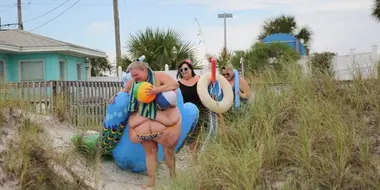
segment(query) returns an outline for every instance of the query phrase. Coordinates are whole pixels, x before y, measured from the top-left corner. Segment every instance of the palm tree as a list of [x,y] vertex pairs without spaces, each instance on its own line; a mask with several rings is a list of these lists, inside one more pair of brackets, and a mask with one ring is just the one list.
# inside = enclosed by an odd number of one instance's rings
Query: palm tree
[[376,21],[380,22],[380,0],[374,0],[374,6],[372,11],[372,15],[375,19]]
[[123,71],[125,72],[128,66],[128,65],[132,63],[132,59],[127,55],[125,55],[121,58],[121,62],[120,66],[122,67],[122,71]]
[[103,72],[105,72],[110,71],[112,67],[109,62],[107,58],[103,58],[100,57],[96,58],[90,58],[91,68],[91,76],[101,76]]
[[229,63],[233,53],[231,53],[233,52],[224,48],[219,52],[219,55],[217,57],[217,61],[218,65],[220,68],[227,65]]
[[[132,35],[127,44],[128,53],[129,57],[137,58],[141,56],[141,55],[145,55],[145,59],[150,65],[153,70],[164,70],[165,63],[169,65],[169,69],[176,69],[178,63],[183,60],[194,57],[195,51],[189,42],[184,41],[180,33],[172,29],[168,29],[165,31],[158,28],[154,29],[150,28],[146,28],[145,31],[138,31],[136,35]],[[197,62],[194,59],[193,61],[196,65]]]
[[298,28],[298,26],[295,17],[290,15],[281,15],[276,17],[268,19],[269,20],[265,21],[262,27],[262,31],[258,38],[262,40],[266,37],[271,34],[280,33],[285,33],[290,34],[294,36],[298,39],[301,40],[305,47],[307,55],[309,51],[308,45],[309,47],[309,43],[311,40],[312,34],[311,30],[306,27]]
[[217,66],[220,70],[223,66],[225,66],[229,63],[232,56],[233,52],[224,48],[222,48],[222,49],[219,53],[215,54],[206,53],[205,57],[208,61],[210,63],[212,58],[216,58]]

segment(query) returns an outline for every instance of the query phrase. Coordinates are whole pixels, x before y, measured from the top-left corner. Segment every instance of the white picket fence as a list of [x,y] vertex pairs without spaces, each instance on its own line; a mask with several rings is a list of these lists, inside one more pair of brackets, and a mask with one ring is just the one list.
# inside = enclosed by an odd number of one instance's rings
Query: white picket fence
[[[356,53],[356,49],[351,49],[349,54],[345,55],[340,55],[334,56],[333,61],[332,59],[333,70],[335,74],[335,78],[338,80],[352,80],[355,75],[360,73],[364,78],[377,77],[377,67],[380,60],[380,56],[378,52],[378,46],[372,46],[372,52]],[[310,74],[310,69],[307,65],[308,60],[309,62],[309,57],[305,57],[298,61],[303,68],[306,74]]]
[[[122,70],[120,66],[118,69],[119,76],[113,76],[91,77],[90,76],[89,81],[109,81],[107,82],[116,81],[121,81],[121,78]],[[176,77],[177,73],[177,70],[166,70],[165,72],[172,77],[172,78],[177,79]],[[205,71],[201,70],[194,70],[197,75],[199,75],[203,73]]]
[[[338,80],[352,80],[355,74],[360,72],[364,78],[373,77],[377,77],[377,70],[377,66],[380,60],[380,56],[378,52],[378,46],[372,46],[371,52],[360,53],[356,53],[356,49],[351,49],[349,54],[345,55],[337,55],[332,59],[333,66],[333,70],[335,74],[335,78]],[[121,75],[122,71],[120,66],[118,72],[120,77],[115,76],[103,77],[90,77],[88,81],[121,81]],[[299,64],[303,67],[305,74],[310,74],[310,69],[307,64],[309,60],[309,57],[304,57],[299,60]],[[166,66],[165,72],[175,79],[176,79],[177,70],[169,70]],[[206,70],[195,70],[195,74],[201,74]]]

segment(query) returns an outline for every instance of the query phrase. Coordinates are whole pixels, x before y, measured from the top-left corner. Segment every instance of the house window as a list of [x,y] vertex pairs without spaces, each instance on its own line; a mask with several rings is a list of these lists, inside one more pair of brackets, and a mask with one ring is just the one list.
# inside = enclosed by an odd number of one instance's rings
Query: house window
[[20,80],[21,82],[26,81],[44,81],[44,64],[42,60],[32,61],[28,61],[20,61],[19,64],[19,74]]
[[82,80],[82,67],[81,63],[77,63],[77,80]]
[[60,78],[58,79],[62,80],[65,80],[66,76],[65,78],[66,74],[66,64],[65,60],[60,60],[59,63],[59,72],[60,76],[59,74]]
[[5,61],[4,60],[0,60],[0,82],[5,82],[6,80],[5,79],[6,75],[4,74],[6,74],[5,71]]

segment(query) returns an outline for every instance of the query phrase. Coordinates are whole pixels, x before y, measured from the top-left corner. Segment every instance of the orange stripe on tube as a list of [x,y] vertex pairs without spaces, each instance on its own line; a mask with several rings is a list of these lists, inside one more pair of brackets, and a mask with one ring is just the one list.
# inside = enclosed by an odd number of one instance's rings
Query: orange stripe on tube
[[211,80],[212,84],[215,84],[216,80],[216,60],[217,59],[213,58],[211,60]]

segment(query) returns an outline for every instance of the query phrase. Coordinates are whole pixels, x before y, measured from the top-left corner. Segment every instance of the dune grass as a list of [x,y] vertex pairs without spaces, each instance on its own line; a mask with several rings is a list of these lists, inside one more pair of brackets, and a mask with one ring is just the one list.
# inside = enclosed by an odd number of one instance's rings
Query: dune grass
[[[224,116],[227,124],[226,133],[218,137],[215,142],[207,146],[206,150],[198,154],[196,160],[186,171],[179,173],[177,179],[169,182],[169,189],[187,190],[202,189],[240,189],[380,189],[380,130],[379,126],[380,116],[380,88],[378,79],[363,80],[359,74],[356,79],[349,83],[336,82],[332,77],[322,73],[318,73],[311,77],[305,77],[298,68],[290,64],[282,73],[269,71],[253,76],[250,80],[255,90],[255,99],[254,104],[246,105],[241,109]],[[59,176],[51,168],[51,163],[65,167],[66,159],[65,155],[61,155],[57,158],[46,139],[39,138],[43,131],[40,125],[30,120],[22,120],[15,136],[14,141],[10,142],[4,158],[3,166],[8,175],[14,175],[20,180],[20,189],[83,189],[87,188],[79,178],[75,183]],[[0,108],[16,108],[28,110],[25,103],[17,101],[0,101]],[[65,103],[63,99],[54,110],[54,114],[62,121],[67,119]],[[0,110],[0,127],[5,118]],[[274,92],[274,86],[283,90]],[[89,158],[93,158],[94,154],[89,153]],[[100,166],[97,159],[95,165]]]
[[[359,75],[350,83],[337,82],[330,75],[319,73],[306,77],[295,65],[289,65],[281,74],[269,71],[254,77],[250,80],[255,90],[255,103],[243,107],[238,111],[224,116],[227,123],[226,134],[219,136],[216,141],[208,146],[204,152],[199,153],[198,158],[192,166],[178,175],[177,179],[171,182],[169,189],[315,189],[380,189],[380,160],[379,156],[380,146],[380,88],[378,79],[363,80]],[[281,87],[281,91],[276,93],[273,89],[274,84]]]
[[[75,153],[73,150],[69,149],[59,154],[52,146],[53,139],[44,133],[44,129],[39,122],[26,116],[30,112],[34,111],[26,102],[14,100],[10,101],[0,100],[0,138],[11,134],[13,138],[7,139],[5,150],[0,156],[0,169],[4,170],[6,178],[17,180],[19,189],[38,190],[49,190],[54,189],[61,190],[84,189],[92,189],[86,185],[81,177],[75,175],[69,167]],[[54,112],[54,115],[59,118],[58,114],[64,112]],[[72,177],[63,177],[67,174]],[[7,131],[1,129],[8,128]]]
[[43,130],[40,125],[28,119],[24,119],[17,129],[17,134],[8,145],[4,160],[3,167],[7,176],[14,175],[19,181],[19,189],[26,189],[46,190],[55,189],[63,190],[76,189],[88,189],[79,178],[72,181],[66,179],[58,174],[59,169],[55,171],[54,167],[66,167],[66,162],[69,155],[62,153],[60,156],[56,155],[50,146],[50,139],[46,138],[43,138]]

